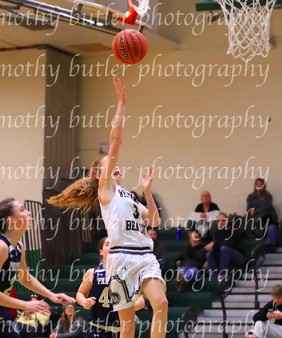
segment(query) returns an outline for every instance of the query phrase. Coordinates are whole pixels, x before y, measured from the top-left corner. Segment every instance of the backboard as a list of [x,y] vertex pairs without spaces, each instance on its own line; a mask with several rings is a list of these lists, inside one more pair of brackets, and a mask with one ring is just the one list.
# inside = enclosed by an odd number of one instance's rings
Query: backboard
[[[86,14],[90,15],[90,17],[96,21],[98,25],[104,26],[115,26],[119,28],[123,28],[120,26],[131,25],[135,25],[133,26],[138,27],[141,32],[144,28],[151,29],[152,27],[148,24],[136,19],[137,15],[135,16],[133,12],[129,11],[127,13],[123,13],[119,11],[114,9],[110,6],[107,7],[100,4],[95,3],[83,0],[74,0],[74,5],[75,11],[81,15]],[[124,29],[129,27],[123,27]]]

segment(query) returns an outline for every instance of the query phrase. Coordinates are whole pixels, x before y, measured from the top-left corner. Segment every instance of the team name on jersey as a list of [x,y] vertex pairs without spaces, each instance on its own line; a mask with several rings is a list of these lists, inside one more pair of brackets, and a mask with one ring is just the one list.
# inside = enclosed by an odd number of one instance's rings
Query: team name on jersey
[[97,282],[99,285],[103,284],[101,285],[108,284],[106,282],[106,278],[101,277],[97,277]]
[[20,266],[20,262],[10,262],[9,269],[10,270],[14,271],[18,271]]
[[140,231],[139,226],[140,225],[136,222],[132,220],[126,220],[125,222],[126,226],[126,230]]
[[134,195],[121,188],[119,189],[118,190],[118,191],[120,195],[120,197],[122,197],[129,198],[135,202],[138,203],[138,201]]
[[126,230],[129,230],[138,231],[145,235],[146,231],[146,225],[142,224],[138,224],[137,222],[130,220],[125,220]]

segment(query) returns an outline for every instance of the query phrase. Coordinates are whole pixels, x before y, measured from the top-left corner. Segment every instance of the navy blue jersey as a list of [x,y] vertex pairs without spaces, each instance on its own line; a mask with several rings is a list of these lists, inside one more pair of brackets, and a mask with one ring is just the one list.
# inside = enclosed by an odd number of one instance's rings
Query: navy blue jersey
[[90,310],[89,322],[107,331],[113,331],[115,332],[118,327],[119,329],[119,318],[118,313],[113,311],[113,306],[109,294],[108,285],[106,281],[106,272],[102,264],[94,268],[94,273],[92,287],[89,297],[95,297],[96,301],[95,305]]
[[[4,293],[5,295],[9,296],[14,282],[17,276],[18,271],[20,266],[21,254],[21,247],[18,241],[17,245],[15,249],[4,235],[0,235],[0,239],[6,243],[8,247],[8,258],[4,263],[0,272],[0,292]],[[10,317],[9,312],[4,307],[0,306],[0,319]]]

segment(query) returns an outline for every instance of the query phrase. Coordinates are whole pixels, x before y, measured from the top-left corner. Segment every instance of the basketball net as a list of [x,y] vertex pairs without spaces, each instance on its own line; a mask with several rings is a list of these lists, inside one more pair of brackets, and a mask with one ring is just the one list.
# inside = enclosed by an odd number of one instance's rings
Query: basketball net
[[133,7],[138,14],[138,15],[142,16],[141,17],[145,15],[149,9],[149,0],[137,0],[139,4],[139,6],[136,6],[132,4],[132,0],[128,0],[129,4],[129,6],[133,6]]
[[272,11],[277,0],[265,0],[265,6],[260,5],[260,0],[216,0],[220,5],[223,11],[225,23],[228,27],[229,43],[229,48],[226,54],[232,54],[235,58],[239,57],[245,61],[250,61],[255,55],[260,55],[266,58],[271,47],[270,40],[270,22]]

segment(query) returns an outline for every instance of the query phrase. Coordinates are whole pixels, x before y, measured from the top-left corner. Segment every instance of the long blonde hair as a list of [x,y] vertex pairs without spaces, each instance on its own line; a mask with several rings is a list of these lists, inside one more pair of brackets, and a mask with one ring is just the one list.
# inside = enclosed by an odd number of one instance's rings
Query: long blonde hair
[[88,176],[84,178],[78,180],[72,184],[59,194],[48,199],[47,202],[53,205],[57,206],[61,208],[65,208],[65,212],[71,209],[79,208],[78,209],[85,213],[90,211],[94,211],[97,206],[98,198],[98,189],[99,181],[96,177],[101,167],[101,161],[104,157],[101,157],[92,162]]
[[[83,318],[78,312],[75,305],[72,303],[67,303],[64,307],[64,309],[61,316],[60,321],[61,325],[64,327],[64,331],[70,330],[69,329],[70,325],[72,325],[76,319],[77,318],[81,318],[82,321],[83,319]],[[71,317],[71,321],[69,321],[69,319],[67,315],[66,314],[66,309],[69,305],[73,306],[74,310],[75,311]]]

